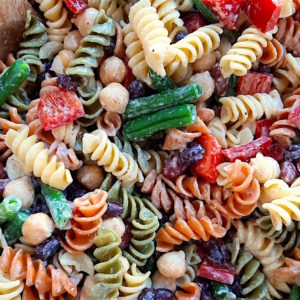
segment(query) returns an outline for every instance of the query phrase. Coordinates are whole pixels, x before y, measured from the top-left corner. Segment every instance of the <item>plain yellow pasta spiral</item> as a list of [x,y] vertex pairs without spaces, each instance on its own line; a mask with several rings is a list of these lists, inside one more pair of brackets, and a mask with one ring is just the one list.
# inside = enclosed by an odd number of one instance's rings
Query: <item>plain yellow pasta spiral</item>
[[16,300],[21,299],[21,294],[24,288],[24,284],[19,280],[12,280],[8,277],[0,272],[0,299],[8,300],[13,299],[11,300]]
[[191,10],[193,6],[193,4],[192,0],[175,0],[176,4],[177,4],[177,8],[179,11],[186,12]]
[[220,36],[223,31],[219,24],[214,25],[209,25],[202,27],[195,31],[187,35],[186,37],[170,46],[175,50],[176,55],[166,66],[167,75],[171,77],[179,73],[184,77],[187,70],[188,64],[193,63],[204,55],[210,52],[215,50],[219,47],[220,43]]
[[122,181],[124,186],[132,186],[135,182],[144,182],[143,174],[139,168],[137,163],[134,159],[130,154],[121,152],[116,144],[112,143],[109,139],[105,131],[101,129],[99,129],[91,133],[85,133],[83,137],[83,154],[91,154],[91,160],[97,161],[98,165],[103,166],[106,172],[111,172],[115,176],[121,181]]
[[39,9],[43,12],[45,17],[48,21],[46,23],[48,27],[47,32],[49,41],[63,42],[64,38],[71,29],[71,23],[68,18],[68,14],[67,10],[63,5],[63,0],[35,0],[39,5]]
[[129,15],[129,20],[133,28],[141,42],[145,55],[145,59],[149,67],[156,72],[159,76],[165,76],[166,74],[164,67],[175,55],[174,51],[172,51],[170,46],[171,40],[168,36],[168,30],[164,27],[164,23],[160,20],[156,9],[151,6],[151,2],[148,0],[141,0],[131,7]]
[[296,10],[295,4],[293,0],[281,0],[279,1],[283,4],[280,15],[280,18],[285,18],[290,16],[294,14]]
[[173,40],[178,32],[183,31],[185,30],[183,21],[180,17],[180,13],[178,12],[176,8],[177,6],[174,0],[150,0],[152,5],[157,11],[160,20],[163,21],[165,27],[168,31],[170,37],[172,41]]
[[71,123],[52,129],[52,133],[54,137],[57,141],[65,143],[67,145],[72,148],[75,148],[76,144],[76,141],[79,134],[80,128],[80,126],[72,122]]
[[273,90],[269,94],[259,93],[252,96],[250,95],[240,95],[236,97],[224,97],[219,100],[222,104],[221,113],[221,121],[225,124],[229,122],[238,122],[243,123],[247,121],[252,121],[261,119],[264,114],[267,119],[274,117],[279,110],[283,108],[283,104],[279,94],[277,90]]
[[96,8],[98,10],[103,9],[105,12],[106,16],[113,19],[115,21],[119,23],[123,20],[124,20],[124,15],[123,8],[119,3],[117,0],[88,0],[88,6]]
[[130,23],[123,27],[124,41],[126,48],[126,54],[129,60],[128,64],[136,78],[143,81],[151,86],[152,82],[149,76],[147,63],[145,59],[145,56],[141,41],[139,39],[136,33],[133,29]]
[[251,69],[252,65],[263,53],[263,48],[267,46],[267,40],[272,40],[272,33],[263,33],[255,27],[250,27],[244,31],[237,41],[227,53],[226,55],[221,58],[220,65],[222,74],[226,78],[233,74],[239,76],[243,76],[247,74],[247,71]]
[[50,157],[49,150],[45,148],[45,144],[42,142],[37,142],[37,135],[32,135],[28,137],[29,129],[26,125],[23,130],[19,132],[11,129],[6,133],[5,140],[6,145],[10,148],[15,155],[23,162],[29,172],[33,172],[34,176],[41,177],[42,182],[60,190],[64,190],[68,185],[72,183],[72,177],[69,170],[66,169],[64,163],[57,161],[56,154]]

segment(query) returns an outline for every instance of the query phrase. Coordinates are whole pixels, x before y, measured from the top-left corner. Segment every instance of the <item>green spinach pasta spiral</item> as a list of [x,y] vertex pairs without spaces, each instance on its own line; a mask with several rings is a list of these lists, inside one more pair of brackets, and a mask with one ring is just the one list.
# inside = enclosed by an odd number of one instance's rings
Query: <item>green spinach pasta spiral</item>
[[231,246],[232,257],[231,261],[236,267],[236,273],[241,277],[242,293],[243,296],[250,300],[256,300],[265,299],[269,296],[268,289],[267,285],[265,281],[265,276],[259,269],[261,266],[260,262],[249,252],[242,249],[239,240],[235,238]]
[[28,9],[27,13],[27,17],[25,26],[25,30],[23,34],[24,41],[20,43],[21,50],[17,54],[17,58],[21,58],[27,62],[30,67],[30,74],[27,79],[30,82],[35,82],[37,78],[37,75],[43,71],[43,64],[39,57],[39,51],[40,47],[44,45],[47,41],[48,36],[47,35],[45,26],[34,16],[33,17]]
[[122,283],[122,263],[120,259],[122,253],[119,247],[121,240],[120,236],[112,230],[108,228],[99,227],[97,232],[97,236],[94,238],[94,242],[97,248],[94,252],[94,256],[100,261],[94,267],[97,274],[95,276],[98,282],[92,287],[90,292],[89,299],[93,299],[102,300],[116,298],[119,294],[118,290]]
[[133,230],[131,230],[132,238],[128,250],[123,250],[123,255],[128,259],[130,263],[134,263],[138,266],[144,266],[149,258],[151,257],[155,250],[154,241],[159,224],[159,219],[161,218],[161,214],[153,205],[149,200],[129,194],[125,187],[121,187],[121,181],[116,181],[112,186],[107,179],[106,186],[102,183],[101,189],[108,191],[108,199],[116,201],[120,201],[121,200],[124,208],[124,212],[121,216],[123,220],[126,220],[133,225]]

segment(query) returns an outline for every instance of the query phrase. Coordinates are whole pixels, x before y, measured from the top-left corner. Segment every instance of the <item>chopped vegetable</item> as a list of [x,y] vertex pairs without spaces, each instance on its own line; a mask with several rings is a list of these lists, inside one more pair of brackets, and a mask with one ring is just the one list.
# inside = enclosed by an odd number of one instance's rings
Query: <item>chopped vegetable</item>
[[126,66],[126,74],[125,78],[123,82],[125,88],[128,89],[129,85],[132,81],[136,79],[132,72],[131,68],[128,65],[128,59],[126,55],[124,61],[124,62]]
[[205,21],[199,13],[193,13],[189,14],[183,18],[184,24],[189,34],[195,31],[201,27],[202,27],[207,24],[206,23]]
[[14,196],[10,195],[11,196],[8,196],[1,202],[0,207],[0,224],[11,220],[17,213],[21,208],[22,204],[21,200],[18,198]]
[[197,116],[196,109],[194,105],[184,104],[186,105],[182,105],[164,109],[154,113],[142,116],[127,123],[124,127],[123,132],[124,138],[131,140],[139,140],[145,137],[151,136],[156,132],[162,130],[170,128],[174,128],[186,126],[195,123]]
[[76,15],[80,13],[86,9],[87,7],[87,5],[84,0],[64,0],[65,3],[68,8],[72,13]]
[[204,178],[210,183],[215,183],[218,176],[217,166],[222,162],[222,152],[221,154],[222,149],[216,138],[208,134],[204,134],[199,137],[198,141],[201,146],[205,149],[205,154],[203,158],[196,163],[191,166],[192,171],[196,174]]
[[265,93],[269,94],[270,92],[273,78],[272,74],[263,73],[249,72],[245,76],[239,77],[237,89],[237,95],[253,95],[257,93]]
[[46,203],[50,211],[52,218],[55,223],[57,228],[62,229],[64,229],[72,216],[72,211],[70,206],[62,191],[56,189],[49,186],[45,184],[42,184],[42,194],[44,195]]
[[84,109],[82,104],[80,100],[77,96],[75,92],[69,91],[59,88],[49,91],[43,94],[38,105],[38,115],[44,129],[46,130],[50,130],[72,122],[85,115]]
[[161,92],[168,90],[174,89],[175,87],[174,83],[172,81],[168,76],[162,77],[158,75],[150,68],[149,69],[149,75],[156,89]]
[[267,32],[273,30],[275,27],[279,18],[281,10],[283,5],[280,0],[247,0],[249,1],[244,1],[243,8],[247,15],[255,26],[263,32]]
[[206,6],[203,2],[204,1],[198,0],[193,0],[193,3],[194,5],[205,19],[208,23],[212,24],[214,23],[218,23],[218,20],[214,14],[210,9],[210,8]]
[[223,265],[221,266],[217,266],[211,263],[208,259],[204,258],[203,262],[202,262],[197,274],[198,276],[217,281],[226,284],[232,284],[234,280],[235,270],[236,269],[232,266],[227,266]]
[[294,285],[291,291],[290,295],[289,300],[299,300],[300,298],[300,288],[296,285]]
[[238,146],[234,148],[229,148],[222,151],[223,156],[224,156],[228,161],[233,162],[237,159],[239,159],[243,161],[248,161],[252,158],[256,156],[256,154],[260,152],[264,154],[268,152],[270,148],[272,143],[272,139],[268,137],[263,136],[245,145]]
[[285,147],[278,143],[273,143],[267,152],[266,150],[264,154],[265,156],[269,156],[273,158],[279,162],[283,161],[284,159],[285,149],[286,151]]
[[30,68],[28,64],[23,60],[22,59],[18,59],[12,64],[0,78],[0,106],[19,88],[26,79],[28,76],[30,72]]
[[260,120],[256,122],[256,125],[255,138],[258,138],[264,136],[269,136],[270,129],[272,125],[276,120],[277,119],[263,119],[265,120]]
[[218,18],[221,22],[223,22],[228,29],[235,29],[236,27],[236,23],[239,15],[242,9],[243,0],[202,0],[203,3],[209,7],[212,11]]
[[126,108],[126,110],[123,116],[125,118],[130,119],[138,117],[161,110],[162,109],[181,104],[188,104],[196,102],[203,93],[202,87],[197,83],[193,83],[189,85],[179,88],[172,90],[161,92],[161,93],[146,97],[135,99],[129,102]]
[[28,210],[19,210],[13,219],[7,223],[5,228],[4,231],[4,235],[9,245],[17,241],[22,235],[22,227],[27,218],[29,217],[30,213]]
[[293,105],[291,109],[291,112],[289,113],[288,120],[299,129],[300,129],[300,96],[299,96]]

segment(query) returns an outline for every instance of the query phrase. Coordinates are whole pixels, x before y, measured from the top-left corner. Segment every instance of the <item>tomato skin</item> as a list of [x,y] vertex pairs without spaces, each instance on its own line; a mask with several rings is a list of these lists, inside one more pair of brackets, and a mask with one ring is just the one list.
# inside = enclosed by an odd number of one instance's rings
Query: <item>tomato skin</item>
[[222,162],[222,149],[216,138],[208,134],[204,134],[199,137],[198,141],[201,146],[205,149],[205,154],[203,158],[196,163],[191,165],[191,170],[197,175],[202,177],[210,183],[216,183],[217,178],[219,174],[217,170],[217,166]]
[[258,138],[264,136],[269,136],[270,129],[272,125],[276,120],[277,119],[263,119],[265,120],[260,120],[256,122],[256,125],[255,138]]
[[72,122],[77,119],[84,116],[85,112],[82,104],[76,93],[72,91],[68,91],[61,88],[56,88],[58,89],[51,90],[43,94],[40,100],[38,107],[38,115],[42,125],[45,130],[50,130]]
[[253,95],[257,93],[270,93],[273,78],[273,74],[262,73],[252,72],[248,72],[246,76],[239,77],[237,89],[237,95]]
[[288,120],[299,129],[300,129],[300,96],[299,96],[293,105],[291,109],[291,112],[289,113]]
[[87,4],[83,1],[85,0],[64,0],[65,3],[68,8],[72,13],[76,15],[80,13],[87,8]]
[[246,14],[257,28],[263,32],[267,32],[273,30],[275,27],[279,18],[281,10],[283,5],[280,0],[244,0],[243,8]]
[[236,23],[239,15],[242,9],[243,1],[244,0],[202,0],[203,3],[208,6],[217,17],[220,21],[224,23],[226,28],[229,29],[235,29],[236,27]]
[[206,278],[212,280],[220,282],[231,285],[233,283],[235,274],[235,268],[231,266],[227,266],[223,265],[219,266],[213,264],[206,258],[204,258],[201,264],[197,274],[198,276]]
[[184,25],[189,33],[191,33],[202,27],[206,25],[206,23],[204,19],[200,14],[200,13],[195,12],[197,13],[192,13],[188,15],[183,18],[184,24]]
[[265,137],[263,136],[245,145],[238,146],[233,148],[229,148],[222,151],[223,156],[229,161],[233,163],[236,159],[240,159],[242,161],[248,161],[256,156],[256,154],[260,152],[265,155],[268,151],[269,153],[272,143],[272,139],[269,137]]

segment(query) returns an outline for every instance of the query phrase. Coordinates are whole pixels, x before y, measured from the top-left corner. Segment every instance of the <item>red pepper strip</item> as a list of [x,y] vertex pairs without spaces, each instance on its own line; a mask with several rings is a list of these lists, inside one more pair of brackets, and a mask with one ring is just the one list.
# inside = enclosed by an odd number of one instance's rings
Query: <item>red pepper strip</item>
[[265,120],[260,120],[256,122],[256,125],[255,138],[258,138],[264,136],[269,136],[270,129],[272,125],[276,120],[277,119],[263,119]]
[[72,13],[76,15],[80,13],[87,8],[87,4],[83,1],[85,0],[64,0],[65,3],[68,8]]

